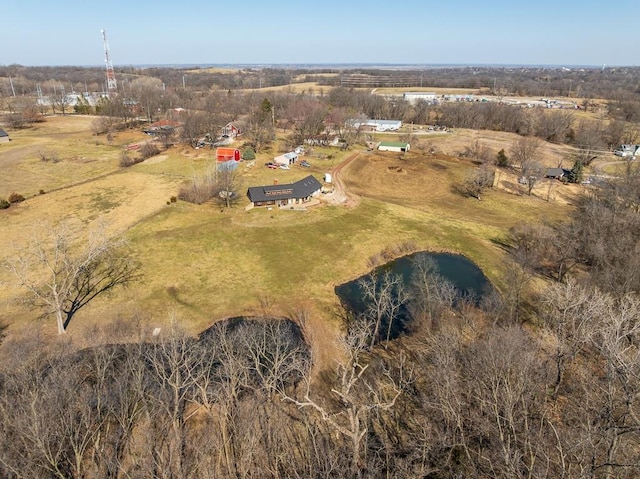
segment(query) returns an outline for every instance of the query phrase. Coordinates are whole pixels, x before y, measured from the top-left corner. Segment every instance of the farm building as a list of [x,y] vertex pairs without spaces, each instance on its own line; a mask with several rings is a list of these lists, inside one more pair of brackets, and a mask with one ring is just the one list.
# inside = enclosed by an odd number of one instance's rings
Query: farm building
[[401,142],[381,142],[378,146],[378,150],[381,151],[406,152],[410,151],[410,144]]
[[0,128],[0,143],[9,142],[10,140],[8,133],[4,130]]
[[164,132],[167,133],[172,133],[181,126],[181,123],[173,120],[164,119],[154,123],[143,129],[144,132],[149,135],[156,135]]
[[298,158],[298,154],[294,152],[289,152],[282,155],[275,157],[274,156],[273,162],[280,165],[290,165],[294,164],[297,160]]
[[561,168],[547,168],[545,172],[545,178],[557,179],[561,179],[564,177],[568,177],[572,171]]
[[318,180],[310,174],[305,178],[294,183],[286,184],[249,187],[247,192],[247,196],[254,207],[275,205],[276,206],[283,206],[297,204],[301,204],[307,202],[320,193],[322,186]]
[[235,138],[241,134],[242,134],[242,129],[241,125],[237,122],[229,122],[221,129],[223,137],[225,135],[230,138]]
[[348,120],[346,124],[353,128],[360,129],[382,132],[387,131],[396,131],[400,129],[402,125],[402,121],[398,120],[380,120],[366,119],[364,120]]
[[239,149],[231,148],[216,148],[216,161],[220,162],[224,162],[233,160],[234,161],[240,161],[241,155]]
[[403,95],[403,99],[412,104],[414,104],[421,100],[427,102],[432,103],[436,102],[437,98],[436,93],[432,92],[405,92]]
[[640,145],[623,144],[618,147],[614,152],[615,155],[621,157],[627,157],[640,156]]

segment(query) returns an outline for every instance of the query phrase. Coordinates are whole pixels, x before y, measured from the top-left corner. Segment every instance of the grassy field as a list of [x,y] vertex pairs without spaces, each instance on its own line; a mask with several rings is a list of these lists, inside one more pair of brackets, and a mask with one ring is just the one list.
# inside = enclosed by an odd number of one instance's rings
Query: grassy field
[[[313,167],[271,171],[263,165],[278,153],[277,148],[260,153],[252,168],[243,162],[239,170],[241,200],[229,211],[216,204],[193,205],[181,202],[166,204],[185,179],[210,169],[213,151],[176,147],[128,169],[119,168],[117,158],[122,145],[143,138],[140,132],[119,133],[111,146],[91,134],[89,117],[53,118],[37,128],[17,133],[9,149],[0,148],[0,161],[5,167],[1,195],[13,190],[35,196],[0,213],[0,224],[6,246],[0,253],[0,261],[12,252],[10,245],[22,245],[27,232],[44,223],[72,218],[86,230],[105,221],[112,232],[127,234],[135,258],[142,264],[143,280],[129,288],[99,299],[78,314],[70,325],[70,334],[82,341],[94,325],[120,318],[142,318],[148,327],[162,326],[176,316],[187,330],[196,332],[227,316],[265,313],[287,315],[306,309],[319,360],[332,358],[335,337],[341,326],[336,313],[339,306],[333,287],[369,271],[369,260],[386,248],[412,241],[418,248],[460,252],[475,261],[498,286],[504,253],[494,242],[503,238],[510,227],[521,221],[536,222],[565,216],[575,191],[568,189],[546,201],[545,190],[535,191],[532,197],[525,196],[506,173],[482,201],[462,197],[454,187],[475,165],[443,152],[453,153],[479,133],[463,131],[429,137],[429,141],[442,152],[434,155],[415,150],[404,156],[356,150],[316,149],[306,157]],[[304,212],[258,208],[246,212],[246,186],[289,182],[313,173],[318,179],[353,154],[358,156],[340,173],[348,192],[360,197],[356,206],[321,204]],[[26,297],[4,275],[0,298],[0,317],[11,325],[10,332],[36,328],[43,334],[54,335],[53,323],[36,321],[37,313],[18,301]],[[61,152],[63,160],[53,165],[33,157],[35,149],[44,144]],[[486,142],[507,148],[511,135],[486,133]],[[75,162],[75,156],[96,159],[87,163]],[[546,153],[552,157],[557,146],[548,145]],[[50,174],[51,169],[67,170],[66,174]],[[35,194],[40,187],[48,191],[44,196]]]

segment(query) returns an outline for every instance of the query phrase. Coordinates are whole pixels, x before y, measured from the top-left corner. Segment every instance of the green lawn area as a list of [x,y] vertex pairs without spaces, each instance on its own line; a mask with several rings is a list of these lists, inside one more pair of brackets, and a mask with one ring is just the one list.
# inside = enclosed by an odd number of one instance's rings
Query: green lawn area
[[[181,202],[166,204],[171,196],[177,194],[181,182],[211,170],[215,150],[177,146],[128,169],[118,167],[118,153],[126,143],[144,138],[139,132],[125,132],[110,146],[91,135],[88,121],[66,119],[62,126],[54,119],[44,141],[36,132],[25,133],[16,144],[25,149],[20,153],[0,150],[1,157],[12,161],[5,189],[17,189],[22,172],[29,168],[43,180],[51,174],[50,187],[56,190],[0,212],[8,223],[4,231],[14,243],[28,228],[42,221],[74,216],[87,228],[104,219],[111,223],[114,231],[126,231],[134,255],[142,266],[143,279],[131,287],[95,301],[73,319],[70,332],[118,317],[130,317],[138,310],[154,324],[164,324],[172,316],[178,317],[186,329],[196,332],[225,317],[257,313],[268,303],[272,314],[286,314],[303,306],[311,311],[318,324],[331,324],[329,335],[337,331],[335,286],[364,274],[370,269],[370,259],[384,250],[409,241],[419,249],[462,253],[478,264],[493,282],[500,287],[505,252],[495,243],[503,239],[511,226],[522,221],[533,222],[563,218],[570,206],[499,190],[488,192],[481,201],[461,196],[455,187],[475,165],[451,156],[414,151],[404,156],[365,151],[361,146],[345,151],[318,147],[305,157],[312,167],[293,166],[290,170],[270,170],[263,164],[282,152],[278,146],[259,152],[252,167],[242,161],[238,170],[239,202],[228,211],[213,201],[199,206]],[[352,155],[358,156],[339,173],[348,191],[358,196],[352,206],[321,204],[305,212],[262,208],[245,211],[247,186],[292,182],[312,173],[317,179]],[[0,315],[12,318],[11,322],[31,324],[37,313],[15,302],[10,289],[0,296]],[[48,141],[52,148],[66,150],[66,160],[57,164],[44,163],[34,157],[38,145]],[[71,184],[64,174],[52,175],[54,167],[76,172]],[[97,161],[74,163],[69,155],[80,155]],[[26,191],[37,191],[42,181],[23,184]]]

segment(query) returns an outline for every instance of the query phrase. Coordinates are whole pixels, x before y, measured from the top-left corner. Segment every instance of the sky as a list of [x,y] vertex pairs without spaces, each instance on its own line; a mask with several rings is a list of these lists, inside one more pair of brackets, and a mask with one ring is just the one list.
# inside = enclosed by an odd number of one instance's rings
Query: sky
[[303,1],[291,0],[242,0],[238,2],[203,0],[105,0],[0,0],[0,64],[101,66],[105,64],[101,30],[105,29],[113,66],[196,64],[385,64],[438,65],[442,64],[640,66],[640,39],[637,18],[640,11],[636,0],[539,0],[535,1],[407,0],[402,1],[348,0]]

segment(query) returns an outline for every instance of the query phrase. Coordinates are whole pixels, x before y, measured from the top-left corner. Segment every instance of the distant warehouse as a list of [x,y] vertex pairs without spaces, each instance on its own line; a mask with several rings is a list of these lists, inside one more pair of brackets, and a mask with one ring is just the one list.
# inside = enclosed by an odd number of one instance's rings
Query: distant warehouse
[[399,130],[402,126],[402,121],[398,120],[388,120],[360,119],[347,120],[347,125],[353,128],[358,129],[365,131],[376,131],[380,132],[389,131],[395,131]]
[[412,104],[414,104],[420,101],[424,101],[430,103],[434,103],[437,101],[437,97],[436,93],[432,92],[405,92],[403,95],[403,99]]

